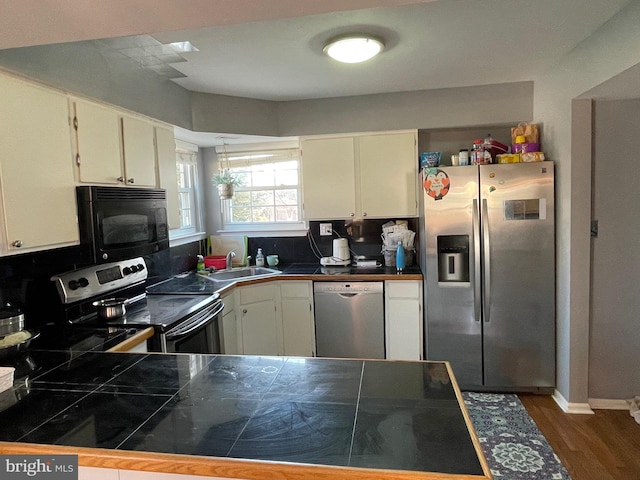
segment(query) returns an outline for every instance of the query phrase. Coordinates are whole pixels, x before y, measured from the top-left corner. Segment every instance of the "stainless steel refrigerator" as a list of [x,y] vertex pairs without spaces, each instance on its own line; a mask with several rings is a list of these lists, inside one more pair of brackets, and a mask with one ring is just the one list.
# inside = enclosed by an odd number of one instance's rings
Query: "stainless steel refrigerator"
[[422,251],[421,259],[425,285],[425,358],[432,360],[449,360],[461,388],[468,389],[535,390],[552,388],[555,384],[555,275],[554,220],[554,164],[548,162],[431,168],[423,171],[424,215],[420,218]]

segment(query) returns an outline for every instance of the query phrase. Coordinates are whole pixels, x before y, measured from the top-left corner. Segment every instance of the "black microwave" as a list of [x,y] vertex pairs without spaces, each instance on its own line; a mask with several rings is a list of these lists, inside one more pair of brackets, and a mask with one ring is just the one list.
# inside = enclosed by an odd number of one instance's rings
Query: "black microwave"
[[76,190],[80,239],[82,245],[90,249],[93,262],[97,264],[125,260],[154,253],[169,248],[166,193],[165,189],[99,186],[77,186]]

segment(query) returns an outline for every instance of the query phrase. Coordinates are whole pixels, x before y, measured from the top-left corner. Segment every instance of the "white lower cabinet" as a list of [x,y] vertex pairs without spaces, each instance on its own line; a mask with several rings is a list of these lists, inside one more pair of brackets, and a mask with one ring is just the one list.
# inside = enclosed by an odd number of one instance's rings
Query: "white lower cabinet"
[[[222,299],[225,304],[221,326],[221,340],[223,353],[230,354],[264,355],[315,356],[315,337],[312,281],[278,281],[238,287]],[[235,296],[235,312],[229,311],[227,306],[232,304],[234,294]]]
[[221,301],[224,303],[224,307],[219,325],[219,329],[221,352],[225,354],[243,354],[240,341],[240,336],[238,335],[239,327],[236,317],[235,304],[235,291],[232,291],[221,297]]
[[276,305],[280,303],[278,284],[275,282],[248,286],[238,288],[236,300],[241,332],[242,353],[246,355],[282,355],[282,323]]
[[386,358],[396,360],[421,360],[423,355],[422,282],[409,280],[397,281],[385,281],[385,314]]
[[312,281],[280,281],[282,313],[282,322],[284,355],[297,356],[315,356],[315,338]]

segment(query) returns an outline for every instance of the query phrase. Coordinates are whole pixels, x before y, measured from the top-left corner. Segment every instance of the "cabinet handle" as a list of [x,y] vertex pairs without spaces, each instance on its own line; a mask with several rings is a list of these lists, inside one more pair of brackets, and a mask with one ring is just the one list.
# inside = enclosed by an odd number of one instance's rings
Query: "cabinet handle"
[[75,158],[77,166],[80,166],[81,163],[80,154],[76,154],[76,160]]
[[241,313],[246,314],[247,313],[247,309],[243,309],[243,312]]
[[23,246],[23,242],[21,240],[17,240],[13,242],[12,241],[12,246],[18,248],[22,247]]
[[134,184],[134,178],[129,178],[127,181],[128,183],[133,184]]
[[125,178],[123,177],[118,177],[117,180],[118,182],[123,183],[125,182]]
[[355,217],[355,213],[352,212],[350,215],[351,217]]
[[363,216],[366,217],[367,215],[367,213],[365,212],[363,212]]

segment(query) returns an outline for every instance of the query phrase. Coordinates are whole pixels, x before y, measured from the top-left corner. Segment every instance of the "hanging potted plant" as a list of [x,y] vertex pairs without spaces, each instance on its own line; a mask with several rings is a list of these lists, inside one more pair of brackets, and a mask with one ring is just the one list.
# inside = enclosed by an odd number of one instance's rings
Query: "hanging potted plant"
[[223,140],[223,155],[219,166],[219,170],[217,174],[213,176],[213,182],[217,187],[220,199],[225,200],[231,199],[233,196],[235,187],[240,186],[242,182],[241,178],[230,171],[230,165],[225,142]]
[[219,171],[213,178],[213,183],[217,186],[219,197],[224,200],[233,198],[235,187],[240,186],[242,183],[241,179],[228,170],[230,169],[226,168]]

